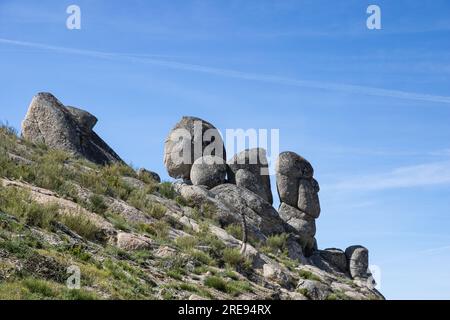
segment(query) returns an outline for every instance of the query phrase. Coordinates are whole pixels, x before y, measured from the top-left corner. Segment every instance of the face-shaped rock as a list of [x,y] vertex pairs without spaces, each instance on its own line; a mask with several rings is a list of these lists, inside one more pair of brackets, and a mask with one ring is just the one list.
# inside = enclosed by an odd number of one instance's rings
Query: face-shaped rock
[[298,201],[297,205],[298,209],[304,212],[314,218],[318,218],[320,214],[320,204],[318,194],[316,190],[318,189],[318,183],[313,179],[308,180],[304,179],[300,179],[299,182],[298,197]]
[[293,152],[284,152],[280,153],[277,161],[275,170],[279,174],[294,178],[303,178],[308,179],[313,177],[314,172],[313,168],[309,162],[305,159],[297,154]]
[[368,276],[368,271],[369,263],[368,258],[369,252],[368,254],[368,249],[362,246],[351,246],[344,251],[346,255],[349,267],[350,275],[351,273],[352,278],[364,278]]

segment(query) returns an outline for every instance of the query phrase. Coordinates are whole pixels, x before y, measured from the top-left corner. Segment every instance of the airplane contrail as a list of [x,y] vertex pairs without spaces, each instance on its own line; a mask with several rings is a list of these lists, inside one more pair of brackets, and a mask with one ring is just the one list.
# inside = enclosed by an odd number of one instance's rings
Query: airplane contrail
[[450,96],[446,96],[426,94],[397,90],[386,89],[366,86],[355,85],[334,83],[317,81],[302,80],[271,75],[267,74],[251,73],[235,70],[218,68],[160,59],[151,57],[158,57],[158,55],[148,55],[148,57],[139,57],[128,54],[96,51],[63,47],[39,43],[29,42],[0,38],[0,44],[34,48],[61,53],[83,55],[103,59],[117,59],[161,66],[173,69],[203,73],[232,78],[291,86],[305,88],[318,89],[358,94],[402,99],[429,102],[450,104]]

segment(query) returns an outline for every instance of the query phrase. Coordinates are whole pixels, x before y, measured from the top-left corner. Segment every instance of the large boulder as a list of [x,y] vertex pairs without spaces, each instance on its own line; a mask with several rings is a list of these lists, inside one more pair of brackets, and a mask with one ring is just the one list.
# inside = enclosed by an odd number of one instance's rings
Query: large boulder
[[171,177],[178,179],[190,180],[191,169],[194,161],[203,156],[209,155],[221,158],[225,161],[226,157],[224,145],[219,131],[210,123],[199,118],[185,116],[180,120],[170,132],[165,142],[164,149],[164,163],[168,172]]
[[255,193],[271,204],[273,203],[273,198],[271,190],[268,162],[265,149],[259,148],[254,148],[245,150],[237,154],[227,162],[228,166],[228,178],[230,183],[234,183]]
[[314,251],[315,245],[315,240],[316,228],[315,219],[300,210],[285,203],[281,203],[278,212],[282,220],[290,227],[290,231],[298,236],[300,244],[301,244],[303,251],[306,255],[310,255]]
[[313,178],[314,171],[312,165],[305,159],[299,155],[293,152],[288,151],[280,153],[275,166],[277,184],[277,188],[281,202],[284,202],[292,206],[297,206],[297,203],[299,196],[300,179],[308,180]]
[[319,217],[320,213],[320,204],[318,194],[319,187],[317,181],[314,179],[300,179],[299,182],[298,201],[297,205],[298,209],[307,214],[315,219]]
[[304,178],[308,179],[313,177],[314,171],[312,165],[305,159],[299,155],[293,152],[288,151],[286,152],[282,152],[279,156],[276,165],[276,172],[283,175],[290,176],[297,178]]
[[28,110],[27,114],[22,124],[22,137],[34,143],[41,143],[53,148],[63,150],[101,165],[117,162],[122,162],[121,158],[92,130],[97,121],[96,117],[86,111],[73,107],[64,106],[56,97],[49,93],[39,93],[33,98]]
[[195,160],[191,169],[190,174],[190,178],[193,185],[203,185],[208,188],[212,188],[225,182],[227,167],[223,159],[215,156],[204,156]]
[[367,278],[369,275],[369,256],[368,249],[364,247],[359,245],[357,245],[348,247],[345,251],[345,254],[347,258],[348,266],[352,278]]
[[312,166],[307,160],[293,152],[284,152],[279,155],[275,168],[277,181],[277,188],[280,199],[279,215],[300,237],[303,251],[306,256],[311,256],[318,246],[315,239],[316,227],[315,220],[320,216],[320,204],[318,194],[320,189],[318,183],[313,177],[314,171]]
[[348,267],[347,260],[345,253],[341,249],[333,248],[327,248],[329,249],[319,250],[318,252],[321,258],[327,262],[333,267],[337,269],[340,272],[345,273],[348,271]]
[[246,189],[233,184],[226,183],[215,187],[209,191],[216,195],[216,199],[228,206],[239,218],[241,221],[241,215],[244,214],[246,218],[247,226],[250,233],[254,233],[255,236],[261,240],[263,240],[269,235],[286,232],[286,225],[272,205],[254,193]]

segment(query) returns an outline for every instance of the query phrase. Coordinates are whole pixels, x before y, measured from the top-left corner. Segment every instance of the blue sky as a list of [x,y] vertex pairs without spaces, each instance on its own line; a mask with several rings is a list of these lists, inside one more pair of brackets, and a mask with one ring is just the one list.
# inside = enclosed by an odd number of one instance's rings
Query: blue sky
[[[318,221],[318,243],[321,248],[361,244],[369,247],[371,263],[381,268],[381,292],[391,299],[437,299],[450,298],[450,21],[450,4],[447,0],[421,1],[289,1],[97,1],[0,0],[0,118],[19,128],[32,96],[40,91],[51,91],[64,103],[87,109],[100,119],[95,130],[127,161],[156,171],[169,180],[162,162],[163,142],[170,128],[184,115],[195,115],[210,121],[222,130],[240,128],[280,129],[280,149],[298,152],[313,163],[321,189],[322,214]],[[65,26],[67,6],[75,3],[82,8],[82,29],[69,31]],[[367,30],[366,25],[366,9],[369,4],[380,5],[382,13],[382,30]]]

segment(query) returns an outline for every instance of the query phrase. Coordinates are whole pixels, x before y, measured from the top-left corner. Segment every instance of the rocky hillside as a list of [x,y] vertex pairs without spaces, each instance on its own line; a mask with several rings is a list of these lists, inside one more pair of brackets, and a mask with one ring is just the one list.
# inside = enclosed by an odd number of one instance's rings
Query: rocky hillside
[[[278,159],[276,179],[281,205],[278,210],[274,209],[270,178],[266,173],[267,161],[264,149],[245,150],[227,160],[221,139],[212,124],[194,117],[184,117],[170,132],[165,144],[164,162],[170,176],[176,178],[175,182],[161,182],[158,174],[145,169],[137,170],[127,165],[93,130],[97,119],[86,111],[64,105],[49,93],[41,93],[34,97],[23,122],[21,135],[5,125],[0,128],[0,299],[324,299],[384,299],[374,288],[368,266],[368,250],[361,246],[351,246],[345,250],[333,249],[320,250],[314,237],[316,232],[315,220],[320,215],[319,186],[310,162],[292,152],[283,152]],[[81,275],[81,288],[71,290],[66,281],[78,267]],[[215,136],[197,147],[197,134]],[[181,149],[190,161],[180,163],[176,158]],[[192,140],[180,139],[180,129],[191,136]]]

